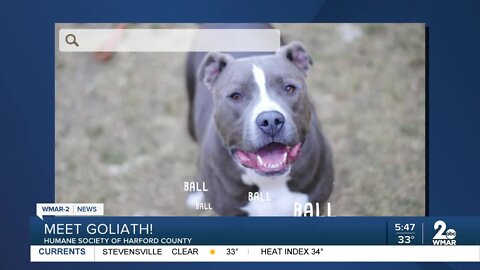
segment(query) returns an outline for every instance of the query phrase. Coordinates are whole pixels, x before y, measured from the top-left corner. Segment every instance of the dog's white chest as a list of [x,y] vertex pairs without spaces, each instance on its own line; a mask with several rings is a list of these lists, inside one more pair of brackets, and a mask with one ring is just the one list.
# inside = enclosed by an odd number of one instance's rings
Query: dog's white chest
[[249,201],[247,205],[241,209],[245,211],[251,216],[293,216],[295,203],[299,203],[304,204],[308,202],[308,195],[301,193],[293,192],[288,189],[287,182],[290,178],[288,173],[278,176],[261,176],[257,174],[252,170],[246,169],[242,177],[243,182],[248,185],[256,184],[259,188],[259,193],[268,199],[268,201],[262,200],[255,200]]

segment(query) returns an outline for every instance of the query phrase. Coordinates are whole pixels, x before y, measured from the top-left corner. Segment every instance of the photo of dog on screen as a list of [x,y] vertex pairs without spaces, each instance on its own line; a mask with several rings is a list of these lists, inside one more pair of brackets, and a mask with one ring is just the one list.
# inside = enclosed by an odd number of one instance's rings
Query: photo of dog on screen
[[106,215],[172,216],[337,216],[408,216],[425,215],[425,28],[422,24],[248,24],[57,24],[56,28],[136,29],[278,29],[282,41],[277,51],[263,52],[194,51],[186,52],[56,52],[56,112],[55,116],[56,148],[56,202],[81,202],[104,203]]

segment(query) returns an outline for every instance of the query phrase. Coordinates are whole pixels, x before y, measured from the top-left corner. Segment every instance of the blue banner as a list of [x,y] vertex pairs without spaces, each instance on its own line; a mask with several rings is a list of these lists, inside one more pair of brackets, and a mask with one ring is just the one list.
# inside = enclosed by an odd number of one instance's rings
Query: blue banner
[[113,244],[132,245],[480,245],[480,218],[476,217],[339,217],[293,218],[266,217],[256,218],[221,217],[67,217],[44,218],[30,217],[30,245],[112,245],[112,238],[119,239]]

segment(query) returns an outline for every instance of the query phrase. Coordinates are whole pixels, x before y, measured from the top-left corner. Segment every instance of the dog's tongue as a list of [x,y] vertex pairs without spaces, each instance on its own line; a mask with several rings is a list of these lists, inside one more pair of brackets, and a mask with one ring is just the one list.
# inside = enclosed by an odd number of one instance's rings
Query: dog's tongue
[[271,165],[280,164],[286,161],[288,153],[288,150],[286,145],[276,143],[272,143],[262,148],[255,153],[257,157],[260,166],[266,164]]

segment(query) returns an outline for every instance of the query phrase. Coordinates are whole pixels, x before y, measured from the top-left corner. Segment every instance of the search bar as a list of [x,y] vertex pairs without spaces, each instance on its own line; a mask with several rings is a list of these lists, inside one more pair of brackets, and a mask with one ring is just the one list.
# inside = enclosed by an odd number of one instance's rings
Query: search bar
[[272,52],[277,50],[280,46],[280,31],[276,29],[60,29],[58,37],[59,48],[60,52],[193,52],[211,51],[226,52]]

